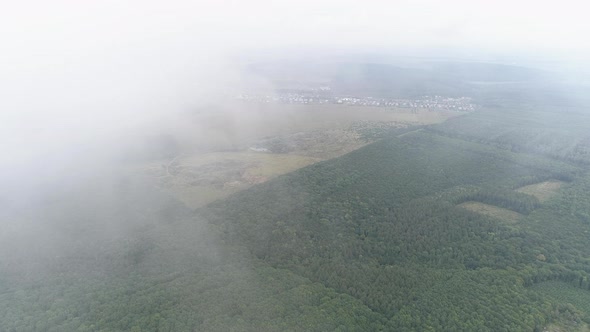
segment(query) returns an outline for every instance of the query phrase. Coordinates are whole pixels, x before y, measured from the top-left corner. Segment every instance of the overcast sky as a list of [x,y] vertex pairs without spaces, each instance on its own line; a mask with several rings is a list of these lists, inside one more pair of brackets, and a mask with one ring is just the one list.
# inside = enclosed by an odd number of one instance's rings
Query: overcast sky
[[588,51],[590,47],[590,24],[587,18],[588,6],[581,0],[547,1],[513,0],[476,1],[456,0],[429,0],[351,1],[347,0],[253,1],[204,0],[190,1],[108,1],[32,1],[22,0],[4,4],[2,14],[2,31],[8,35],[2,41],[17,54],[56,51],[80,51],[104,53],[122,48],[142,45],[165,46],[175,42],[200,42],[221,49],[246,47],[250,48],[307,45],[391,47],[416,46],[470,47],[504,51],[541,50]]
[[229,60],[243,52],[277,51],[283,48],[309,50],[324,49],[379,51],[396,50],[458,49],[484,53],[546,55],[583,59],[590,54],[590,21],[587,17],[590,8],[582,1],[520,1],[516,0],[474,1],[345,1],[300,0],[296,1],[204,1],[44,0],[36,1],[6,1],[0,13],[0,138],[4,146],[1,162],[30,156],[62,146],[67,142],[109,135],[113,132],[139,126],[142,120],[194,105],[237,75]]

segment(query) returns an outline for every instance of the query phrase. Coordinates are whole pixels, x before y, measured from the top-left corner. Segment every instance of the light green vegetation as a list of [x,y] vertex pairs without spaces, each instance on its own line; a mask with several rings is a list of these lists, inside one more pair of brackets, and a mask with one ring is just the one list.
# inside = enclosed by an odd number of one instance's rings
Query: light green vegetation
[[172,164],[159,162],[145,166],[144,171],[150,173],[158,186],[170,193],[191,208],[196,208],[239,191],[277,176],[311,164],[320,159],[292,154],[277,154],[257,152],[219,152],[177,157]]
[[468,210],[499,219],[507,222],[512,223],[519,221],[523,216],[516,212],[506,209],[491,205],[478,202],[465,202],[458,205],[460,207],[464,208]]
[[465,112],[437,111],[431,111],[424,109],[395,108],[360,106],[351,106],[334,104],[322,105],[308,105],[261,103],[231,103],[220,109],[204,110],[194,115],[194,122],[198,124],[203,134],[199,136],[201,140],[216,144],[218,150],[246,147],[253,142],[264,138],[320,130],[349,130],[352,125],[358,122],[366,122],[375,124],[386,123],[398,123],[408,125],[425,125],[439,123],[453,117],[465,114]]
[[354,106],[338,105],[269,105],[268,107],[277,107],[290,113],[290,123],[282,127],[288,130],[294,130],[299,131],[303,130],[329,128],[337,129],[339,128],[343,129],[347,127],[352,123],[356,121],[365,121],[388,122],[393,121],[414,124],[430,124],[439,123],[449,118],[463,114],[462,112],[440,111],[441,112],[430,111],[426,109],[417,109],[386,107]]
[[523,193],[531,195],[537,197],[539,201],[544,202],[551,198],[561,188],[564,183],[563,181],[551,180],[542,182],[521,187],[517,189],[517,191]]

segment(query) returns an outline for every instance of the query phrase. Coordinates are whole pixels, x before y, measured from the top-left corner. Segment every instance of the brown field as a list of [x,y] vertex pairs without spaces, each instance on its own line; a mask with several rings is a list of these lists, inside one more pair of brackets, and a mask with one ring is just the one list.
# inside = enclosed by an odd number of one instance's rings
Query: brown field
[[506,209],[495,206],[482,203],[478,202],[471,201],[459,204],[458,206],[474,212],[475,212],[502,220],[508,222],[513,223],[518,221],[524,216],[520,214],[511,210]]
[[554,195],[555,195],[564,183],[564,182],[556,180],[549,180],[551,181],[546,181],[526,186],[516,189],[516,191],[537,197],[541,202],[545,202]]

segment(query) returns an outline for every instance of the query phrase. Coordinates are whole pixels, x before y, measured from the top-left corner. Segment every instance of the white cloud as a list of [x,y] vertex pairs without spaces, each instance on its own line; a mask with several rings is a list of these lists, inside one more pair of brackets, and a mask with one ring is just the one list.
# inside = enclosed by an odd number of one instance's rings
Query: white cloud
[[244,50],[274,50],[284,47],[296,48],[309,47],[361,49],[439,48],[443,47],[480,49],[497,52],[557,53],[582,57],[590,51],[590,21],[586,19],[587,7],[582,1],[433,1],[336,1],[330,0],[308,1],[152,1],[76,1],[72,0],[24,1],[6,3],[0,15],[0,124],[0,138],[6,147],[3,159],[35,153],[50,146],[59,146],[69,141],[108,135],[117,129],[137,126],[139,120],[184,107],[209,94],[235,74],[227,65],[226,56]]

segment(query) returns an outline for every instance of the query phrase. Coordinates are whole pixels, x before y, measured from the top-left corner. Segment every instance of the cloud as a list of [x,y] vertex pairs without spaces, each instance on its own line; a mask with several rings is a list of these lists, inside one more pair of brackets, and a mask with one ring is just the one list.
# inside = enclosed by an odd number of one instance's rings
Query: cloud
[[566,56],[583,58],[590,48],[590,25],[578,1],[547,2],[531,1],[364,1],[211,1],[75,1],[71,0],[41,1],[24,0],[7,4],[0,15],[0,98],[2,112],[0,116],[0,137],[5,147],[0,163],[18,159],[27,160],[43,151],[53,151],[71,143],[113,136],[118,132],[140,127],[143,123],[198,104],[220,91],[230,82],[240,81],[239,72],[233,65],[239,52],[272,52],[283,48],[304,50],[325,49],[364,50],[451,48],[498,52],[559,53]]

